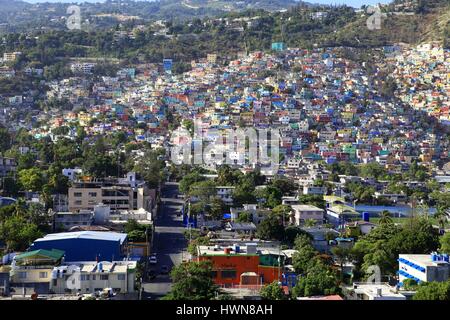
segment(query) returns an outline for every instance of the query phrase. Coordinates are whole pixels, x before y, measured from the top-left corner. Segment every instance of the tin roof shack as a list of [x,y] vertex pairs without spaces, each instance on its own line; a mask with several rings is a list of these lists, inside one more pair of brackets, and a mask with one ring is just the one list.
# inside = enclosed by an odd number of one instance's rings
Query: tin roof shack
[[82,231],[80,232],[73,232],[49,234],[42,238],[37,239],[30,247],[31,250],[45,249],[50,250],[54,248],[65,251],[65,261],[86,261],[107,260],[112,261],[122,259],[127,253],[127,234],[122,233],[108,232]]

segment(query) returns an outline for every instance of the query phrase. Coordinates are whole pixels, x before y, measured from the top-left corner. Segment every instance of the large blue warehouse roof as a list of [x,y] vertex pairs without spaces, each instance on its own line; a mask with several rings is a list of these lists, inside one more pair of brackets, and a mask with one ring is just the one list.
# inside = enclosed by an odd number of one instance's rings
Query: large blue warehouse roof
[[86,231],[81,231],[79,232],[70,232],[60,233],[48,234],[42,238],[37,239],[33,242],[58,240],[71,239],[89,239],[93,240],[114,241],[120,241],[121,245],[126,239],[128,235],[124,233],[108,232]]

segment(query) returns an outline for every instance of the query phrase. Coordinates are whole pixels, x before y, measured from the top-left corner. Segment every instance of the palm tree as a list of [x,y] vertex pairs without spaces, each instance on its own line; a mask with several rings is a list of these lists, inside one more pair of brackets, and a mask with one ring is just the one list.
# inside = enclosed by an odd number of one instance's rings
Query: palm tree
[[389,212],[390,211],[385,210],[380,214],[380,218],[379,223],[383,225],[393,224],[393,221]]
[[26,214],[27,213],[26,204],[25,200],[23,198],[19,198],[14,205],[14,213],[17,217],[18,216],[24,217]]
[[340,267],[340,273],[341,281],[343,280],[343,276],[344,276],[343,272],[344,264],[348,261],[350,260],[351,254],[351,250],[350,248],[337,246],[337,247],[332,248],[331,251],[334,257],[335,261],[339,263]]
[[308,219],[304,222],[304,226],[307,227],[314,227],[316,223],[317,222],[313,219]]
[[437,220],[441,229],[443,229],[445,228],[445,224],[447,221],[450,214],[449,210],[446,206],[438,205],[436,214],[434,216]]

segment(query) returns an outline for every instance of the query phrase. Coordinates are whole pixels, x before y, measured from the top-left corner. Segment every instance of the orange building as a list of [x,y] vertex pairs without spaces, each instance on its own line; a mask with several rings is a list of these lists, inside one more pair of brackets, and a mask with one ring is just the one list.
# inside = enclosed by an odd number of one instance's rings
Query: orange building
[[204,246],[199,246],[197,260],[200,261],[211,261],[213,268],[213,277],[216,284],[225,286],[240,285],[261,285],[271,283],[274,281],[281,281],[282,268],[284,257],[283,253],[279,263],[279,255],[278,250],[271,250],[267,249],[257,250],[256,245],[249,245],[241,247],[236,246],[232,247]]

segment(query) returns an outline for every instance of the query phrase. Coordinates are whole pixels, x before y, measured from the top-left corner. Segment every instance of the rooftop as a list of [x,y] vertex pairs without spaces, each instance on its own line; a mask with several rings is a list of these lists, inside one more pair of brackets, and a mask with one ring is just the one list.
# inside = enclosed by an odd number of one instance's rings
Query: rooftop
[[323,211],[323,209],[317,207],[312,205],[291,205],[292,209],[298,211]]
[[41,250],[37,250],[28,252],[15,256],[15,260],[25,260],[29,259],[32,260],[39,259],[36,257],[41,257],[45,259],[57,261],[63,257],[65,252],[64,251],[55,249],[49,250],[39,249]]
[[352,289],[353,289],[356,294],[363,294],[375,300],[406,300],[405,296],[397,292],[395,288],[392,287],[385,283],[355,283]]
[[120,241],[122,244],[126,239],[128,234],[122,233],[110,232],[88,231],[81,231],[77,232],[73,232],[57,233],[50,234],[38,239],[34,242],[49,241],[53,241],[69,239],[88,239],[92,240],[113,241]]
[[[239,246],[239,250],[237,253],[232,246],[198,246],[198,250],[200,257],[205,255],[209,256],[216,255],[214,256],[223,255],[270,255],[268,254],[275,255],[285,255],[283,251],[278,248],[272,248],[266,247],[262,248],[260,247],[256,247],[256,243],[252,245],[257,248],[254,253],[248,253],[248,246]],[[225,249],[229,249],[229,253],[225,253]]]
[[400,254],[398,259],[404,259],[410,262],[412,262],[419,265],[423,267],[431,266],[435,266],[439,263],[447,263],[443,261],[433,261],[432,259],[432,255],[430,254]]

